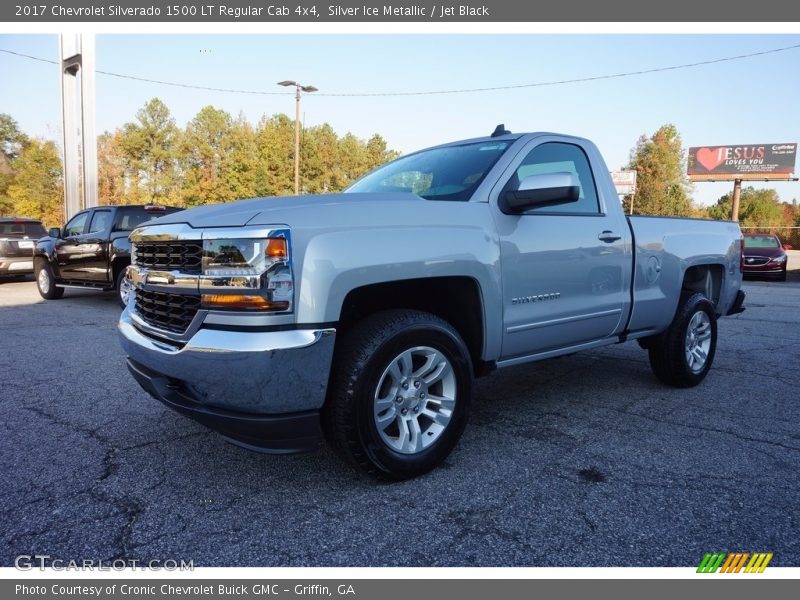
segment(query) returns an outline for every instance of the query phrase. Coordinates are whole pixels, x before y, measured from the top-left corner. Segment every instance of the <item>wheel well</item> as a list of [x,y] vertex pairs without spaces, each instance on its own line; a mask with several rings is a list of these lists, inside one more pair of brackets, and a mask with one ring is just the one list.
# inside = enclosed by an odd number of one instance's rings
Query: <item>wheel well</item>
[[112,276],[111,280],[112,284],[115,284],[118,273],[125,268],[130,265],[130,258],[115,258],[112,262]]
[[720,265],[697,265],[687,269],[684,275],[684,279],[682,285],[682,290],[690,292],[702,292],[716,306],[718,306],[721,292],[724,274],[724,268]]
[[438,277],[405,280],[374,284],[357,288],[349,292],[344,300],[337,329],[343,334],[354,324],[369,315],[379,311],[391,309],[412,309],[425,311],[436,315],[448,322],[458,331],[468,348],[473,364],[476,376],[484,374],[492,369],[481,358],[484,340],[483,311],[480,290],[476,281],[468,277]]

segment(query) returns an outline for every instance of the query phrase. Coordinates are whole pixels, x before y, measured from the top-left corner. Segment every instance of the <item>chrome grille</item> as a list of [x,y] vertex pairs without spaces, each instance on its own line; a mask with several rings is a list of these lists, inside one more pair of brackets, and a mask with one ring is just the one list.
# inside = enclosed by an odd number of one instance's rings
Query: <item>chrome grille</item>
[[135,265],[146,268],[172,270],[179,270],[184,273],[191,274],[200,274],[202,265],[202,251],[203,247],[201,241],[182,241],[178,242],[155,242],[135,243]]
[[744,266],[759,266],[767,264],[770,260],[770,258],[761,256],[745,256]]
[[138,314],[146,323],[154,327],[180,334],[184,333],[192,321],[200,305],[200,297],[196,295],[183,295],[150,291],[145,291],[140,289],[135,292],[135,307]]

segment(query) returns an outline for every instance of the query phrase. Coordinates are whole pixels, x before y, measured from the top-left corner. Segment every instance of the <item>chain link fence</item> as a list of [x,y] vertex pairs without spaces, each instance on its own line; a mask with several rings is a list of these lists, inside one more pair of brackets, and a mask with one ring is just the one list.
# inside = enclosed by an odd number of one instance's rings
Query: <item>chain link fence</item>
[[800,250],[800,227],[794,226],[765,226],[761,227],[755,226],[741,226],[743,233],[769,233],[777,236],[781,240],[782,244],[789,244],[794,249]]

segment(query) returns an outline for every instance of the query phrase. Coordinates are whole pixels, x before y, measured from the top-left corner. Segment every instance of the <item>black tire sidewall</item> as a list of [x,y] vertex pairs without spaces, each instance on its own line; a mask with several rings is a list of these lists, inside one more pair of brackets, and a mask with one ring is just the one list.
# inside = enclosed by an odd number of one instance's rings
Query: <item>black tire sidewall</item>
[[126,304],[122,301],[120,293],[120,289],[122,284],[123,279],[126,273],[126,268],[122,268],[117,274],[115,278],[114,285],[114,291],[116,299],[121,308],[126,308]]
[[[467,421],[472,390],[471,363],[463,342],[450,331],[435,322],[426,324],[418,323],[388,337],[374,352],[354,386],[354,398],[357,405],[356,416],[357,422],[356,427],[362,447],[369,460],[383,472],[396,479],[412,477],[428,471],[441,462],[452,450],[461,436]],[[453,368],[456,380],[456,402],[450,422],[437,440],[424,450],[416,454],[409,455],[396,452],[381,439],[373,419],[373,408],[374,392],[379,380],[390,361],[404,351],[415,346],[429,346],[444,354]]]
[[[58,297],[58,294],[55,287],[55,280],[51,269],[48,263],[43,260],[39,259],[35,261],[34,270],[34,278],[35,276],[37,290],[42,298],[47,299],[54,299]],[[47,275],[49,282],[49,287],[46,293],[41,289],[39,281],[40,273],[42,271]]]
[[[705,378],[713,363],[715,357],[717,342],[717,321],[714,306],[704,295],[698,293],[686,298],[677,318],[673,323],[665,341],[667,345],[666,352],[662,359],[668,361],[676,371],[671,374],[672,384],[681,387],[692,387],[698,384]],[[698,311],[705,312],[710,319],[711,341],[707,359],[702,369],[698,372],[692,371],[688,364],[685,352],[685,343],[687,331],[691,321]]]

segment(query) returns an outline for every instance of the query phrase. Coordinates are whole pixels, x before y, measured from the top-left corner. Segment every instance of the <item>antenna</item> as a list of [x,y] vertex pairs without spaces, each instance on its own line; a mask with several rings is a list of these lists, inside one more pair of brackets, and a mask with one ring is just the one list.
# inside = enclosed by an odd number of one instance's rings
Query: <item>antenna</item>
[[491,136],[492,137],[498,137],[504,135],[510,134],[511,132],[505,129],[505,128],[504,124],[498,124]]

